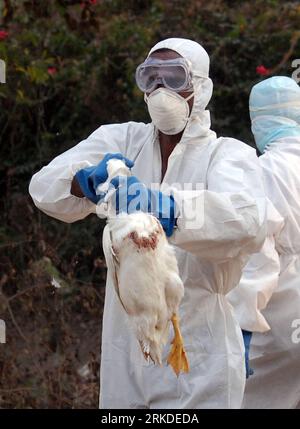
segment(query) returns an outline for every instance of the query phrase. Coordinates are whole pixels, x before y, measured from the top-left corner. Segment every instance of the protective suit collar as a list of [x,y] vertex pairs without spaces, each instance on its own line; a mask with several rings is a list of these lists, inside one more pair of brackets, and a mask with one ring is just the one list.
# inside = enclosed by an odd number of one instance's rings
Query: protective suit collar
[[181,38],[170,38],[157,43],[150,51],[148,56],[155,51],[163,48],[173,50],[190,62],[193,75],[192,81],[194,89],[194,102],[192,111],[180,142],[178,144],[185,144],[191,142],[201,144],[207,143],[217,138],[215,133],[210,129],[211,123],[209,110],[205,110],[211,98],[213,89],[213,84],[209,76],[209,56],[203,47],[195,41]]

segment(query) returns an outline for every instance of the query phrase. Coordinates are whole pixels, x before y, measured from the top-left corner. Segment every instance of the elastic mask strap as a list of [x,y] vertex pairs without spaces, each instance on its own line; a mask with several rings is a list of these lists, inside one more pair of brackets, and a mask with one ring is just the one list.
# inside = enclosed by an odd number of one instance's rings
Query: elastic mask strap
[[249,109],[251,112],[255,112],[260,111],[269,110],[286,107],[300,107],[300,102],[294,101],[296,102],[277,103],[279,104],[268,105],[261,107],[256,107],[258,108],[252,107],[250,105]]
[[[298,126],[299,124],[293,119],[288,118],[283,116],[263,115],[261,115],[252,119],[251,122],[254,124],[264,121],[268,120],[273,123],[273,126],[279,126],[277,127],[288,125],[294,126]],[[281,120],[281,124],[280,122]]]
[[181,97],[185,99],[185,101],[189,101],[193,96],[194,98],[194,91],[193,91],[190,96],[186,97],[188,98]]

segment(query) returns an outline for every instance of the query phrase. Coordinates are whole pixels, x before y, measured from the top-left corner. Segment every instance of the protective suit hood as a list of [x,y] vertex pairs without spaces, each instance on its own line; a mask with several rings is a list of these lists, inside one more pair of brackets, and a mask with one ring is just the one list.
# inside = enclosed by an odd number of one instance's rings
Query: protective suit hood
[[209,56],[203,47],[196,42],[188,39],[178,38],[170,38],[159,42],[151,49],[148,55],[149,56],[155,51],[162,49],[169,49],[175,51],[184,58],[189,61],[193,75],[194,99],[194,103],[188,122],[181,139],[180,143],[184,143],[191,140],[195,140],[199,143],[206,143],[216,138],[216,134],[210,128],[211,124],[209,111],[205,109],[211,99],[213,88],[213,84],[209,76]]
[[277,140],[285,137],[300,136],[300,88],[294,80],[288,77],[282,76],[275,76],[258,83],[253,87],[250,95],[249,104],[250,115],[252,123],[252,130],[258,148],[262,154],[267,147]]

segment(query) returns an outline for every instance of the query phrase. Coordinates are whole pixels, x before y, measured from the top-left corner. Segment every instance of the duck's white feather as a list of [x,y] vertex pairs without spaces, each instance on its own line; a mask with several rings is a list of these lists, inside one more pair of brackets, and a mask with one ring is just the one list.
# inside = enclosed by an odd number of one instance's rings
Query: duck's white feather
[[[135,335],[140,344],[145,357],[150,356],[155,363],[162,364],[161,354],[163,346],[168,338],[170,320],[173,314],[178,312],[178,308],[184,292],[183,284],[179,276],[177,262],[173,247],[169,244],[159,221],[153,216],[147,213],[137,212],[132,214],[123,213],[109,218],[103,234],[103,247],[109,273],[113,280],[116,292],[127,314]],[[118,175],[118,169],[110,168],[114,175]]]

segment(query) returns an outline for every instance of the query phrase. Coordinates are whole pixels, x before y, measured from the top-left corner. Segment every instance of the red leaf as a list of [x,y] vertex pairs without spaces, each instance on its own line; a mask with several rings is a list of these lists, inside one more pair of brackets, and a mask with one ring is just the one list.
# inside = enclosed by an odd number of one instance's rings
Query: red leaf
[[260,65],[256,67],[256,73],[263,76],[266,76],[270,74],[270,70],[263,65]]
[[3,30],[1,30],[0,33],[0,40],[5,40],[8,36],[8,32]]
[[51,76],[56,74],[57,72],[57,71],[56,67],[48,67],[48,74],[51,75]]

